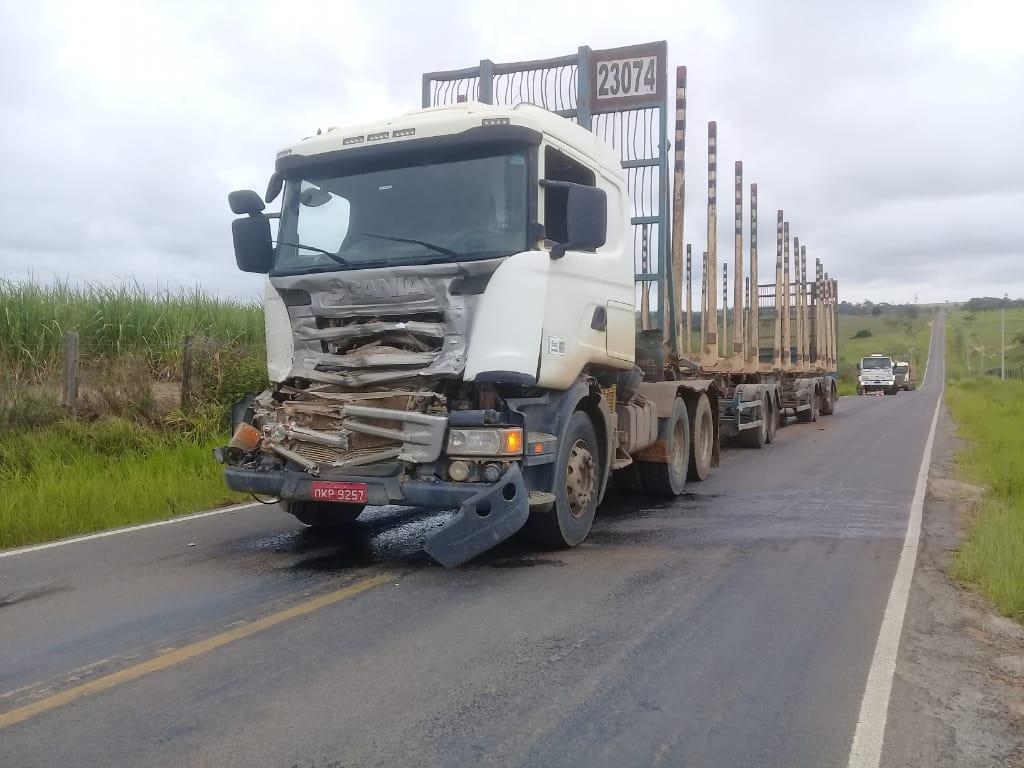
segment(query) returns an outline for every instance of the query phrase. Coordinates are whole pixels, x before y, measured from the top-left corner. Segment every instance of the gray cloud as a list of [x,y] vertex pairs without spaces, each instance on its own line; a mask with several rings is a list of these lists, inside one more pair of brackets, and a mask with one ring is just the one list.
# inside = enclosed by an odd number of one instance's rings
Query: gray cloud
[[[254,296],[261,281],[234,270],[225,193],[240,186],[263,189],[277,148],[329,125],[355,123],[417,107],[422,71],[468,66],[483,57],[504,61],[560,55],[586,43],[598,48],[668,37],[670,63],[690,66],[687,238],[703,250],[704,126],[709,118],[719,122],[721,169],[743,158],[746,180],[760,184],[762,271],[774,256],[774,210],[782,206],[812,258],[823,258],[849,300],[937,300],[1008,291],[1024,296],[1020,240],[1014,229],[1024,203],[1024,108],[1014,96],[1024,91],[1024,56],[1013,36],[1024,20],[1015,3],[945,1],[905,3],[678,3],[623,6],[619,1],[580,5],[528,2],[499,6],[468,3],[347,3],[335,1],[287,6],[277,3],[0,3],[0,48],[5,60],[0,79],[0,130],[5,182],[0,189],[0,274],[10,277],[61,275],[77,280],[137,279],[147,284],[201,285],[224,294]],[[731,259],[731,216],[721,216],[720,253]]]

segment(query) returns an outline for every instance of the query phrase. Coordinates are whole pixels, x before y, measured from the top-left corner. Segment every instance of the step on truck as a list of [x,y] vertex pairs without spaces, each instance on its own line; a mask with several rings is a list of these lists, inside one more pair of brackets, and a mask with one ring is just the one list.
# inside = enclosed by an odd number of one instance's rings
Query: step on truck
[[[471,69],[424,75],[422,109],[370,124],[322,131],[279,151],[265,198],[280,201],[280,213],[267,213],[263,197],[248,189],[229,194],[236,261],[242,271],[263,274],[269,389],[235,406],[231,442],[215,451],[230,488],[276,499],[306,525],[329,528],[350,524],[367,505],[395,504],[456,511],[447,523],[427,537],[424,549],[443,565],[459,565],[525,527],[547,546],[570,547],[585,541],[609,484],[620,483],[651,496],[672,497],[716,467],[723,439],[761,448],[789,414],[808,421],[834,408],[834,283],[821,274],[810,284],[798,267],[792,282],[780,226],[776,283],[757,285],[755,201],[751,277],[737,282],[733,311],[723,300],[720,330],[717,323],[714,143],[709,135],[708,257],[700,312],[692,312],[690,258],[683,292],[682,215],[685,69],[677,70],[675,174],[668,173],[666,44],[657,43],[516,64],[483,63]],[[737,260],[742,266],[742,186],[737,185]]]

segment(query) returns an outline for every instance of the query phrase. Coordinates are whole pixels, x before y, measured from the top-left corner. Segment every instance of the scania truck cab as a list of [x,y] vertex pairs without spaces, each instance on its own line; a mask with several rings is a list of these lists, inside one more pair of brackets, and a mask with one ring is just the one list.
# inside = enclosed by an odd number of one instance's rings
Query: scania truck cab
[[891,357],[877,353],[862,358],[858,366],[859,372],[857,390],[860,395],[881,392],[888,394],[897,394],[898,390],[896,383],[893,361]]
[[[280,498],[288,511],[308,525],[329,527],[352,521],[366,504],[395,504],[459,510],[425,545],[427,552],[444,564],[456,565],[502,541],[527,523],[544,542],[571,547],[585,539],[613,469],[635,465],[649,492],[679,494],[689,471],[700,477],[717,458],[717,404],[713,382],[645,382],[635,363],[635,293],[628,188],[617,154],[586,129],[536,106],[499,107],[471,102],[419,110],[381,123],[326,131],[279,151],[266,199],[282,199],[275,239],[262,197],[249,189],[230,193],[236,261],[243,271],[264,274],[268,372],[272,387],[236,409],[233,441],[217,451],[231,488]],[[703,430],[697,453],[691,457],[691,424]]]

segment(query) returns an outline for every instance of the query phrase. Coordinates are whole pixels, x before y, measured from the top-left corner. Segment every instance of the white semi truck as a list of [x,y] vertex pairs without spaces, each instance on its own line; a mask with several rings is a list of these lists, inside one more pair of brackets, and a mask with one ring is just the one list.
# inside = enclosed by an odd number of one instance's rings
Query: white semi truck
[[[235,408],[233,441],[217,452],[231,489],[279,497],[288,512],[308,525],[330,527],[352,522],[366,505],[397,504],[458,511],[426,540],[425,551],[445,565],[459,565],[527,526],[548,546],[575,546],[586,538],[612,478],[653,496],[674,496],[717,464],[721,439],[731,435],[756,448],[771,440],[786,411],[808,421],[835,407],[834,303],[828,303],[825,278],[790,284],[788,258],[783,282],[780,244],[776,282],[731,315],[749,328],[732,336],[748,352],[717,354],[715,303],[705,295],[700,354],[682,354],[683,342],[666,331],[637,332],[636,189],[619,153],[593,132],[556,112],[530,103],[494,104],[458,100],[375,123],[321,132],[279,151],[267,198],[282,197],[276,239],[261,196],[245,189],[229,195],[238,268],[267,275],[265,295],[269,389]],[[626,69],[643,79],[648,59],[628,60],[632,47],[586,61],[597,82],[602,61],[618,61],[621,91]],[[664,44],[657,66],[647,99],[664,94]],[[668,305],[661,314],[665,328],[681,328],[681,312]],[[681,306],[681,269],[674,278],[676,307]],[[783,296],[783,307],[772,309],[772,296]]]
[[869,356],[862,358],[858,364],[858,373],[857,394],[862,395],[876,393],[884,393],[888,395],[897,395],[901,387],[897,380],[892,357],[877,352]]

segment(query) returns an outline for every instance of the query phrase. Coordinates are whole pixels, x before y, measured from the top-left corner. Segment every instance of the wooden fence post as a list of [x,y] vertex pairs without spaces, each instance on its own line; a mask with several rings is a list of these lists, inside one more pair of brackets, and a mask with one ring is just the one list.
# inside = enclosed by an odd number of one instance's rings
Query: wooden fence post
[[77,331],[64,332],[62,346],[62,381],[61,402],[63,406],[72,409],[76,407],[78,398],[80,381],[79,360],[79,335]]
[[186,410],[189,406],[191,402],[191,386],[193,363],[193,335],[186,335],[183,344],[181,367],[180,406],[182,410]]

